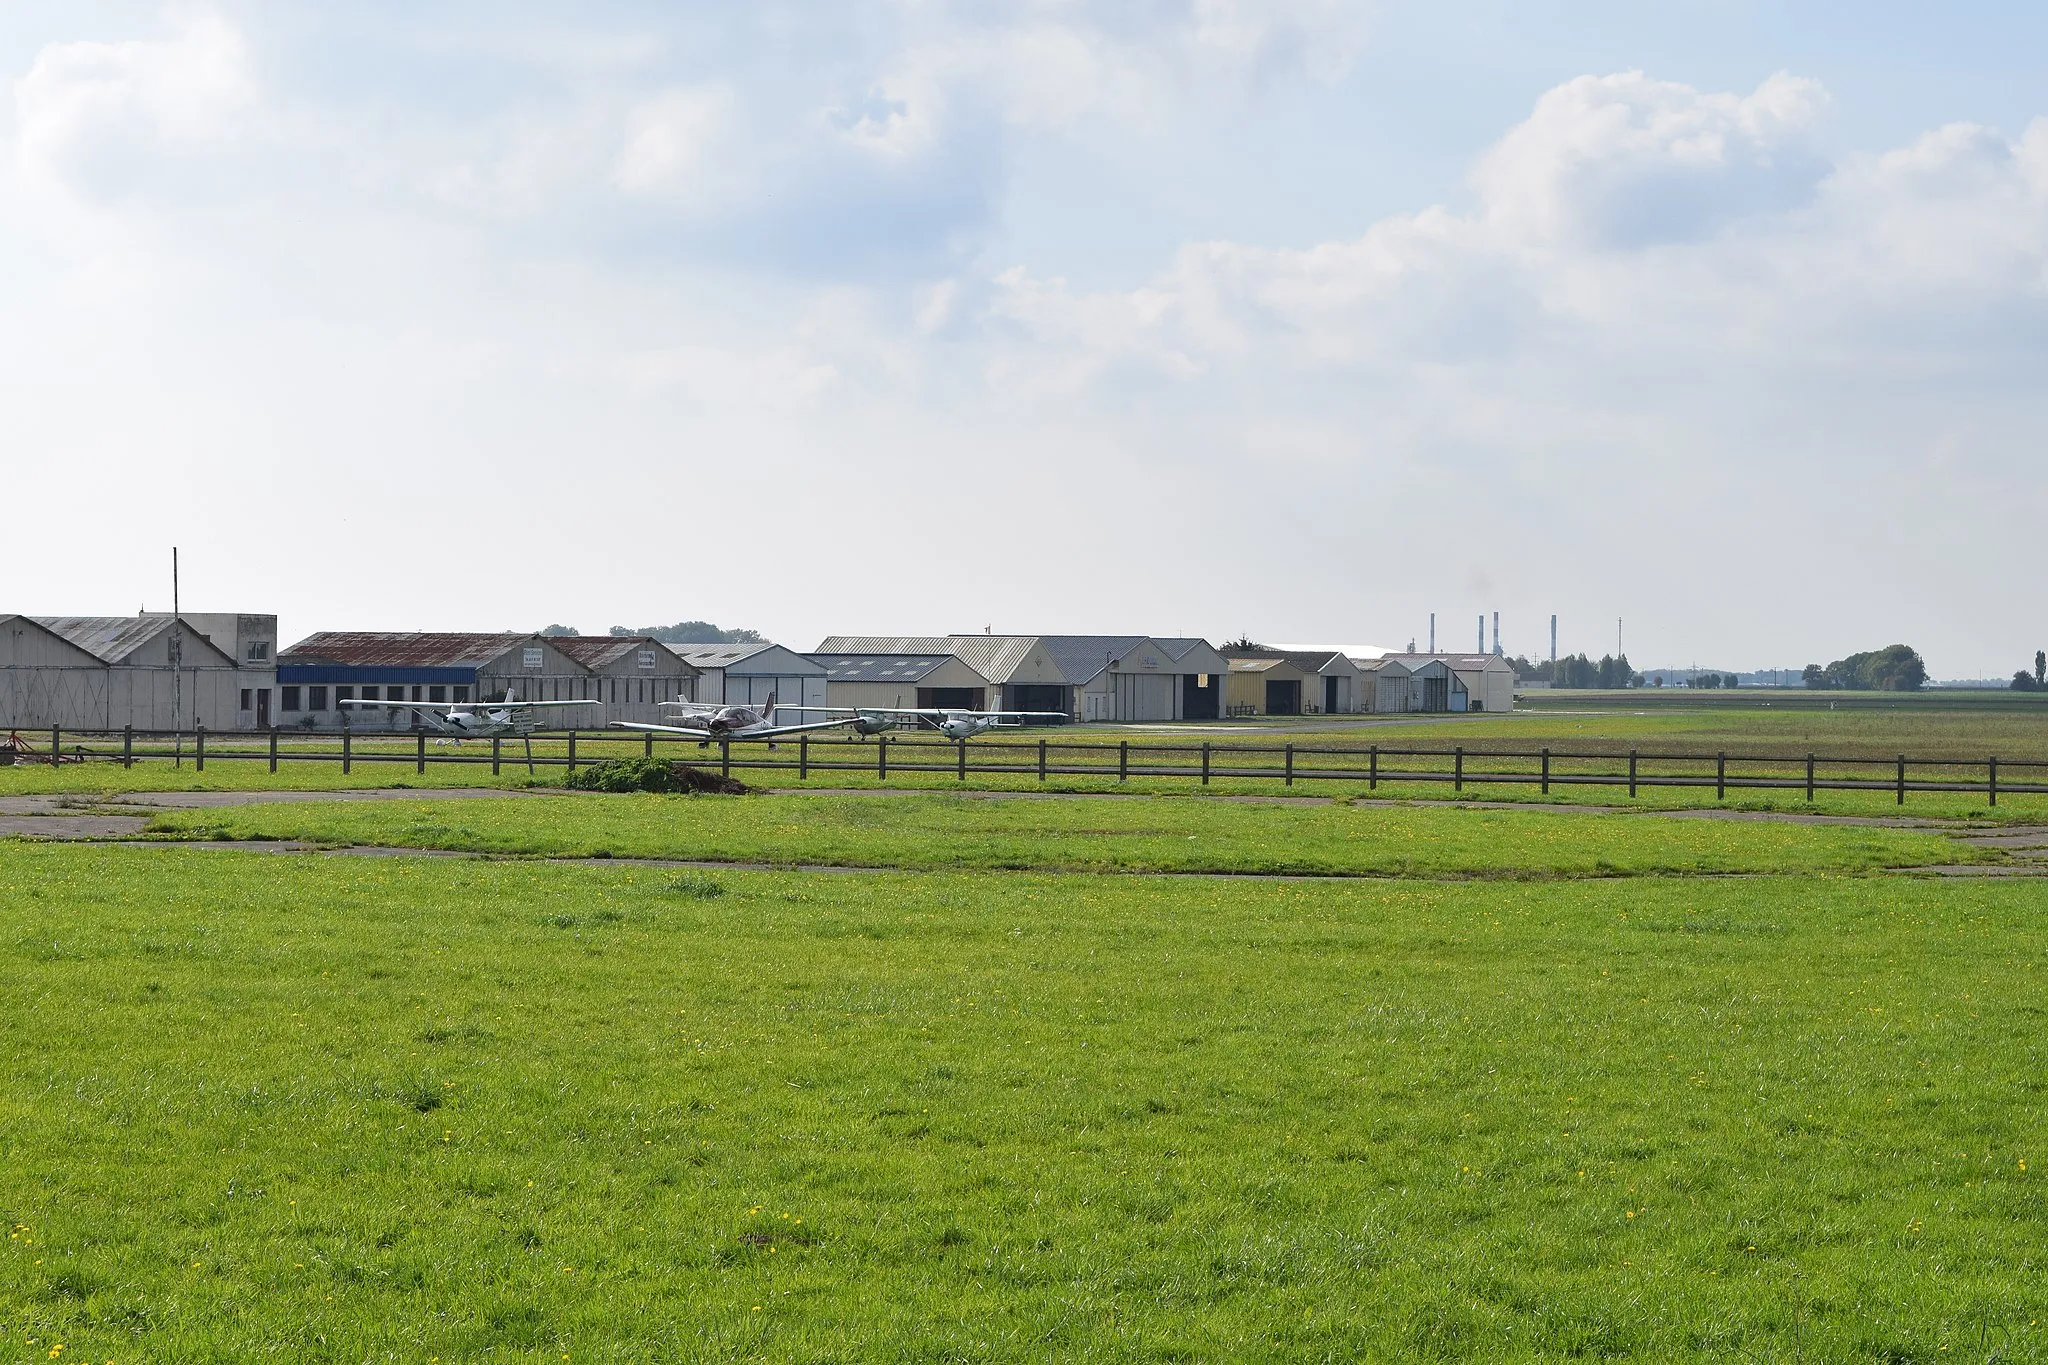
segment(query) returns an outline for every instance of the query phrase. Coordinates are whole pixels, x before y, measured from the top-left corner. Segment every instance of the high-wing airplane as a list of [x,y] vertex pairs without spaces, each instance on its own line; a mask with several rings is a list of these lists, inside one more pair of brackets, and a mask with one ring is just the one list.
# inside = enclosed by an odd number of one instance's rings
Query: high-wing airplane
[[523,701],[509,698],[501,701],[451,704],[347,699],[338,700],[338,706],[355,710],[386,708],[413,710],[434,729],[464,738],[484,738],[509,734],[518,735],[530,734],[539,727],[543,709],[597,706],[603,703],[591,700],[565,701]]
[[844,708],[818,708],[796,707],[789,710],[834,713],[845,717],[839,723],[849,725],[861,735],[874,735],[897,726],[899,717],[912,716],[927,720],[939,733],[952,740],[963,741],[995,728],[1015,728],[1030,718],[1061,722],[1072,719],[1065,713],[1030,711],[980,711],[952,708],[898,708],[876,707]]
[[[851,716],[825,721],[794,724],[777,724],[777,698],[772,694],[763,706],[682,702],[662,702],[661,709],[678,712],[678,724],[613,722],[610,728],[694,738],[705,744],[715,740],[738,739],[774,739],[786,735],[849,726],[855,723]],[[824,708],[783,708],[796,711],[820,710]]]

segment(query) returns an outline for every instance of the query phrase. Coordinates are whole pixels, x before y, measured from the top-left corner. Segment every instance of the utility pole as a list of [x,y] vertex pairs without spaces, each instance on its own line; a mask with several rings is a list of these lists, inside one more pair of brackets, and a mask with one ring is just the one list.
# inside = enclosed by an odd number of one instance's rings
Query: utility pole
[[179,578],[178,548],[173,546],[173,617],[168,645],[169,659],[173,675],[173,717],[175,766],[182,768],[182,632]]

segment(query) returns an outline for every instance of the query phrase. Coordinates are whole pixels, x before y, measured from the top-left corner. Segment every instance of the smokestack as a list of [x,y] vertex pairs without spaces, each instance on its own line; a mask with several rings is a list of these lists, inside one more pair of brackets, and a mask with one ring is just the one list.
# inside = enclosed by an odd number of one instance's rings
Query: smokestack
[[1503,653],[1499,634],[1499,614],[1496,610],[1493,614],[1493,652],[1497,657]]
[[1436,650],[1436,617],[1433,611],[1429,618],[1429,653],[1434,654]]
[[1557,658],[1557,616],[1553,613],[1550,618],[1550,662],[1554,665]]
[[1477,652],[1482,654],[1486,653],[1486,620],[1485,615],[1482,611],[1478,618],[1478,635]]

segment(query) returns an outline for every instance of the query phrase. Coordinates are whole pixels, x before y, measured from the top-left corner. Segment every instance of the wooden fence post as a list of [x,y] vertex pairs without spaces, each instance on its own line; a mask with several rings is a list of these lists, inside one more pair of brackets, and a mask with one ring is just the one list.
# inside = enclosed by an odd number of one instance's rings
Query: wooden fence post
[[351,748],[352,732],[344,727],[342,734],[342,770],[345,775],[350,773],[352,769],[352,752]]
[[1994,808],[1997,803],[1997,765],[1998,761],[1994,755],[1988,761],[1988,790],[1989,804]]
[[1541,751],[1541,794],[1548,795],[1550,791],[1550,752],[1546,746]]
[[1127,739],[1119,742],[1118,782],[1126,782],[1128,775],[1128,761],[1129,743]]
[[[808,781],[808,734],[799,736],[799,781]],[[649,739],[651,745],[651,733]]]
[[279,754],[278,733],[274,724],[270,729],[268,743],[268,771],[274,775],[278,769]]
[[492,746],[491,754],[492,772],[494,777],[500,775],[502,756],[501,748],[502,736],[493,734],[491,742]]
[[426,769],[426,733],[423,728],[416,732],[416,773],[424,775]]
[[888,737],[886,732],[878,735],[877,754],[877,768],[878,780],[886,781],[887,775],[887,753]]
[[1805,800],[1810,803],[1814,800],[1815,778],[1815,756],[1812,752],[1806,756],[1806,773]]
[[652,732],[648,732],[643,735],[644,741],[643,756],[648,759],[652,759],[653,755],[653,746],[654,736]]
[[730,778],[730,739],[721,739],[721,777]]
[[1725,799],[1726,757],[1725,751],[1717,752],[1716,789],[1717,800]]
[[1463,750],[1461,746],[1454,746],[1454,791],[1462,793],[1463,779]]
[[1377,744],[1370,746],[1369,757],[1369,790],[1376,790],[1378,779],[1378,772],[1379,752]]
[[1628,790],[1630,798],[1635,798],[1637,794],[1637,752],[1632,749],[1629,753],[1628,782]]
[[577,733],[573,729],[568,733],[567,746],[567,771],[573,774],[577,765],[576,747]]
[[1202,746],[1202,771],[1201,780],[1204,785],[1209,785],[1211,778],[1211,743],[1205,740]]
[[204,772],[205,752],[205,728],[202,724],[195,722],[195,771]]
[[1037,744],[1037,777],[1042,783],[1047,777],[1047,741],[1042,737]]
[[132,768],[133,762],[133,725],[124,725],[123,738],[123,755],[122,762],[124,768]]
[[957,774],[958,780],[962,781],[966,780],[968,763],[967,756],[967,739],[958,740],[957,756]]
[[61,727],[53,725],[51,729],[51,766],[58,767],[61,761]]
[[1897,757],[1896,782],[1896,803],[1903,806],[1906,792],[1906,756],[1902,754]]
[[1284,784],[1291,786],[1294,780],[1294,746],[1290,741],[1285,747],[1285,775]]

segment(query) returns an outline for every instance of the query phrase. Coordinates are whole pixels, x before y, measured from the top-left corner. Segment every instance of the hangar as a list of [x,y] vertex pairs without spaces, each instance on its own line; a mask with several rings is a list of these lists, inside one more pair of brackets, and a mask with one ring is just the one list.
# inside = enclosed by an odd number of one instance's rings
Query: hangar
[[1221,714],[1222,681],[1229,664],[1204,640],[1177,637],[1012,635],[970,634],[941,637],[830,637],[820,644],[817,654],[921,657],[951,654],[986,682],[989,709],[1058,712],[1082,721],[1159,721],[1212,718]]
[[1229,666],[1225,697],[1229,715],[1348,714],[1362,709],[1363,690],[1361,669],[1340,651],[1295,651],[1263,648],[1225,650]]
[[1389,692],[1390,672],[1397,667],[1406,674],[1405,705],[1376,705],[1375,710],[1402,710],[1418,712],[1505,712],[1513,709],[1515,676],[1512,665],[1502,656],[1490,654],[1389,654],[1383,658],[1376,692]]
[[827,672],[821,664],[779,645],[764,642],[671,646],[678,655],[700,673],[695,700],[706,703],[752,705],[765,704],[772,695],[781,705],[827,707]]
[[[581,637],[545,637],[537,634],[432,632],[320,632],[299,642],[278,656],[279,725],[338,729],[346,712],[351,728],[412,729],[421,725],[415,712],[399,708],[368,709],[339,707],[342,700],[459,704],[510,697],[523,700],[602,700],[613,677],[602,677],[562,646]],[[688,699],[689,674],[660,666],[661,647],[648,684],[658,700]],[[619,652],[637,668],[636,642],[605,638],[602,644],[628,646]],[[602,723],[599,711],[591,709],[592,726]]]
[[658,708],[665,702],[694,700],[699,671],[668,646],[649,636],[544,637],[593,676],[596,698],[604,703],[604,720],[660,724],[665,718]]
[[860,652],[806,656],[826,669],[827,705],[846,708],[873,707],[987,709],[991,682],[951,652],[934,650],[916,653]]
[[253,730],[267,726],[275,681],[276,616],[232,613],[185,614],[145,613],[132,617],[56,616],[0,616],[0,722],[9,728],[61,727],[80,730],[169,729],[198,724],[210,730]]

